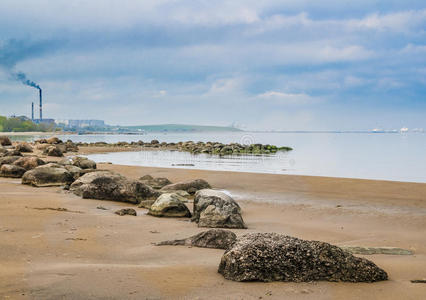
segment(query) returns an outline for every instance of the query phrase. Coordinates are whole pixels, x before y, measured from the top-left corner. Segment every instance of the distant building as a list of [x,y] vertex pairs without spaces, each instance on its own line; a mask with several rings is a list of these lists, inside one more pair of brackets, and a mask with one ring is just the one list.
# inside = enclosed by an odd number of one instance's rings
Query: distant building
[[59,119],[55,122],[59,125],[61,125],[68,128],[74,128],[78,129],[92,127],[105,127],[105,122],[102,120],[59,120]]
[[37,124],[55,124],[55,120],[53,119],[42,119],[40,122],[40,119],[34,119],[33,122]]

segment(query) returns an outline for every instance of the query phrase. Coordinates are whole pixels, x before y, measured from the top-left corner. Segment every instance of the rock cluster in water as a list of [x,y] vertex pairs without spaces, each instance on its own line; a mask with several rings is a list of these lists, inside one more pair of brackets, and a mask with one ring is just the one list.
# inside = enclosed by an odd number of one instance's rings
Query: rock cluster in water
[[153,140],[150,142],[145,142],[141,141],[135,142],[121,142],[110,144],[104,142],[86,143],[77,143],[78,146],[114,147],[120,147],[135,148],[139,147],[148,148],[152,148],[168,150],[175,150],[185,152],[189,152],[193,154],[199,154],[230,155],[253,154],[272,154],[281,151],[290,151],[293,149],[289,147],[278,147],[274,145],[264,144],[255,144],[245,145],[238,143],[233,143],[227,144],[216,142],[195,142],[191,141],[174,143],[159,142],[158,140]]

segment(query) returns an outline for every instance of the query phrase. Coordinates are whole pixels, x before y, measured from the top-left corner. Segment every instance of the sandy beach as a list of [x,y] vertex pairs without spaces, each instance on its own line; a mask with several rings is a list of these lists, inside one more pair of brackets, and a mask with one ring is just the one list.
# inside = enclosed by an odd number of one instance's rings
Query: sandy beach
[[[241,283],[226,280],[216,272],[223,250],[170,246],[157,247],[152,244],[160,241],[187,237],[205,230],[186,220],[149,217],[145,209],[137,208],[138,217],[118,216],[113,213],[116,209],[133,206],[117,202],[82,199],[59,188],[37,188],[21,185],[19,179],[0,178],[0,297],[7,299],[88,299],[93,298],[116,299],[322,299],[425,299],[426,285],[410,283],[411,279],[424,279],[426,275],[426,184],[314,177],[139,167],[100,164],[97,168],[113,170],[131,178],[138,178],[146,174],[165,177],[174,182],[188,179],[203,178],[215,188],[228,190],[241,205],[248,230],[232,230],[238,235],[250,232],[277,232],[305,239],[326,241],[338,245],[401,247],[415,252],[411,256],[387,255],[370,255],[366,257],[388,272],[389,281],[374,283],[333,283],[329,282],[291,283],[278,282],[270,283],[251,282]],[[48,208],[67,208],[69,211],[56,211]],[[108,210],[96,209],[101,205]]]

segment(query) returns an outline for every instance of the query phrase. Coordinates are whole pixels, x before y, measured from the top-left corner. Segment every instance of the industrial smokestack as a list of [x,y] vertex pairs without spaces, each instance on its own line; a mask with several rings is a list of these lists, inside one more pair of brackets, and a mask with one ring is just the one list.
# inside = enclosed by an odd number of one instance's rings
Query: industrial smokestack
[[34,123],[34,102],[32,102],[32,108],[31,119]]
[[42,114],[42,90],[43,89],[39,88],[39,93],[40,105],[39,103],[40,109],[40,121],[41,123],[43,119]]

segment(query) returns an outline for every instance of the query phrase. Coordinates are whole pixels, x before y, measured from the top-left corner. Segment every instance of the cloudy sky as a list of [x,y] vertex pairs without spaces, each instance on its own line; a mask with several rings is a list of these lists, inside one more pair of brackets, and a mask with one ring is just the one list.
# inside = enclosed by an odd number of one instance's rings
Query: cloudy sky
[[23,72],[43,89],[45,104],[44,117],[63,119],[103,119],[109,123],[126,125],[171,123],[225,125],[236,123],[248,129],[300,130],[305,129],[358,129],[414,127],[426,127],[426,3],[422,0],[351,1],[339,0],[308,1],[298,0],[234,0],[230,1],[126,0],[0,0],[0,115],[22,114],[30,115],[31,101],[37,101],[37,90],[23,85],[16,78],[16,72]]

